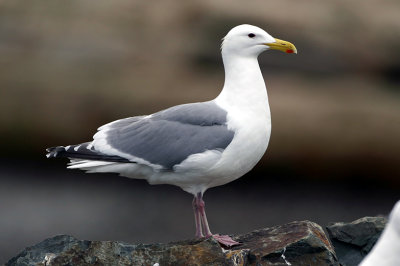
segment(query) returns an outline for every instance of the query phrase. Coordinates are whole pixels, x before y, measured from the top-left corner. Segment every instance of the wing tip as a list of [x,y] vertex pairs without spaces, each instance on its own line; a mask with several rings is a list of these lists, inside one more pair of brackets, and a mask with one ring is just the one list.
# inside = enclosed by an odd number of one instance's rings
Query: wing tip
[[47,154],[46,155],[47,158],[54,158],[58,157],[58,156],[60,152],[64,152],[65,151],[65,147],[63,146],[57,146],[55,147],[51,147],[46,149]]

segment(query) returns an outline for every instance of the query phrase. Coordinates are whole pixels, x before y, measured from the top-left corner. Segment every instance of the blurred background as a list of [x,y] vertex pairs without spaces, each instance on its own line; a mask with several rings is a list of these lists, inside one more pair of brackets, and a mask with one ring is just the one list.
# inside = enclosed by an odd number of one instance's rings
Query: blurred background
[[70,234],[80,239],[125,241],[132,243],[166,242],[194,237],[194,226],[191,205],[192,196],[173,186],[149,186],[145,181],[128,179],[111,174],[90,174],[65,169],[66,160],[45,160],[45,147],[74,144],[90,140],[99,126],[116,119],[155,112],[177,104],[209,100],[217,96],[223,86],[224,74],[219,48],[221,39],[234,26],[245,23],[257,25],[275,37],[294,43],[299,51],[295,56],[273,51],[264,53],[259,59],[269,93],[272,115],[272,136],[266,155],[253,171],[235,182],[207,191],[205,198],[212,232],[235,234],[297,220],[311,220],[323,226],[335,221],[351,221],[363,216],[386,215],[400,196],[400,2],[391,0],[315,1],[235,1],[125,1],[3,1],[0,5],[0,157],[0,264],[5,262],[25,247],[57,234]]

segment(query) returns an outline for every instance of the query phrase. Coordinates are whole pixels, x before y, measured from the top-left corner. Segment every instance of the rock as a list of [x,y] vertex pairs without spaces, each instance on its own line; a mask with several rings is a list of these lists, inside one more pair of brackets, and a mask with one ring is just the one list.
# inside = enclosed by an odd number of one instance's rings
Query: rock
[[340,264],[344,266],[358,265],[361,261],[370,251],[381,234],[387,222],[387,219],[382,217],[365,217],[349,223],[335,223],[326,227],[330,238],[336,252]]
[[305,221],[294,222],[280,226],[258,230],[236,237],[236,240],[243,243],[241,246],[235,247],[232,250],[249,250],[248,261],[248,265],[338,265],[334,250],[324,232],[320,226],[312,222]]
[[26,249],[17,256],[11,259],[6,265],[12,265],[25,266],[36,265],[40,266],[49,265],[152,265],[159,263],[159,265],[181,265],[185,264],[194,265],[228,265],[229,263],[218,243],[214,239],[196,240],[191,240],[166,244],[151,244],[147,245],[141,244],[137,245],[114,241],[96,241],[78,240],[71,236],[65,235],[61,235],[47,239],[36,245]]
[[63,235],[53,237],[26,249],[6,263],[7,266],[16,265],[104,265],[158,265],[206,265],[338,265],[334,251],[323,231],[319,225],[308,221],[302,221],[254,231],[246,234],[232,237],[243,244],[230,249],[222,248],[213,238],[207,239],[189,240],[164,244],[130,244],[113,241],[96,241],[78,240],[71,236]]

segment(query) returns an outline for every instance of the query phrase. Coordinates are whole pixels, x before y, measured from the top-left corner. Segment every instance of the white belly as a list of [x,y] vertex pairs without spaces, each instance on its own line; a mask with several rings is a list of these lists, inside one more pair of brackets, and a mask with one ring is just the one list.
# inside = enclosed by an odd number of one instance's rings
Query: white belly
[[237,114],[230,122],[231,126],[239,128],[234,138],[229,146],[223,152],[220,160],[210,170],[209,175],[213,177],[207,187],[212,187],[222,185],[232,181],[242,176],[251,170],[263,156],[267,148],[269,142],[271,130],[271,122],[269,108],[265,108],[260,114],[259,112],[257,117],[251,116],[251,118],[246,115],[242,115]]

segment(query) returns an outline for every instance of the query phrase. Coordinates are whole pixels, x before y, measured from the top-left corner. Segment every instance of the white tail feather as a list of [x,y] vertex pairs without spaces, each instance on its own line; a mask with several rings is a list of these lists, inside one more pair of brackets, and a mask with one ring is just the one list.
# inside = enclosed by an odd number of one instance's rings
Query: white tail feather
[[69,164],[68,169],[75,169],[90,170],[91,168],[95,168],[101,166],[109,165],[112,164],[116,164],[116,162],[97,161],[87,160],[79,160],[73,159]]

